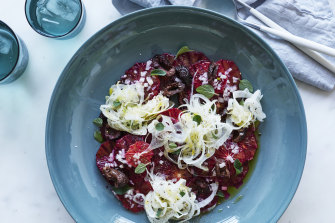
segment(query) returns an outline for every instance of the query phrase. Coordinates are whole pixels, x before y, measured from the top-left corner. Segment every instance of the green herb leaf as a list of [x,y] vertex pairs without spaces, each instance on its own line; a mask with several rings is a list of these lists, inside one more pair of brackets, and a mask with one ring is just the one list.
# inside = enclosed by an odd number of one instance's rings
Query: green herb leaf
[[217,196],[223,198],[225,197],[222,191],[218,191],[216,195]]
[[175,57],[175,59],[180,55],[187,52],[193,51],[195,50],[190,50],[188,46],[184,46],[180,48],[177,53]]
[[159,218],[162,213],[162,209],[160,208],[158,208],[156,215],[157,218]]
[[214,103],[211,107],[211,108],[213,112],[216,108],[216,105]]
[[167,73],[163,70],[159,69],[155,69],[151,71],[151,76],[165,76],[166,74]]
[[218,139],[218,138],[212,131],[212,136],[214,139]]
[[251,92],[252,94],[253,90],[253,87],[251,83],[247,80],[246,79],[242,79],[239,84],[240,91],[241,90],[248,89],[250,93]]
[[196,92],[197,92],[203,95],[209,99],[213,97],[215,95],[215,91],[213,87],[210,85],[204,85],[200,86],[196,88]]
[[184,191],[181,191],[180,194],[182,197],[186,194],[185,193]]
[[236,203],[240,201],[243,197],[243,195],[239,195],[235,200],[233,203],[235,204]]
[[199,126],[202,121],[202,119],[200,115],[196,115],[193,117],[193,121],[195,121]]
[[93,120],[93,122],[96,126],[101,127],[103,123],[103,120],[101,118],[97,118]]
[[181,151],[181,149],[179,149],[173,152],[171,153],[175,155],[179,155],[179,154]]
[[118,195],[124,195],[127,191],[131,189],[132,188],[128,185],[118,188],[114,187],[112,188],[114,192]]
[[174,149],[172,148],[177,148],[177,144],[175,143],[170,143],[168,144],[170,149],[171,148]]
[[157,123],[155,127],[156,129],[156,130],[160,131],[164,130],[164,125],[160,122],[158,123]]
[[118,108],[121,104],[121,102],[117,100],[115,101],[113,101],[113,108]]
[[149,164],[145,164],[141,163],[135,168],[135,173],[138,174],[139,174],[143,173],[146,169],[146,166]]
[[98,130],[94,132],[94,136],[95,140],[99,142],[100,143],[102,143],[104,141],[100,131]]
[[236,175],[238,175],[243,171],[243,167],[241,161],[240,163],[239,159],[236,159],[234,162],[234,166],[236,173]]

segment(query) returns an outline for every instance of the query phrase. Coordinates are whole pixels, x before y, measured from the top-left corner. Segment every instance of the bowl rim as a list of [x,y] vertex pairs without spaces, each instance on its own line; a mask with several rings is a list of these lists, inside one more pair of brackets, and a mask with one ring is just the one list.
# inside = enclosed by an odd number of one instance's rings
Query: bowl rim
[[59,88],[66,77],[66,71],[77,58],[79,54],[83,51],[86,45],[94,41],[99,35],[107,30],[112,26],[115,26],[128,20],[132,20],[132,17],[145,16],[145,14],[149,14],[153,11],[162,12],[166,12],[178,10],[182,11],[185,10],[189,10],[198,13],[220,17],[227,20],[238,27],[261,43],[278,62],[287,75],[297,97],[299,110],[301,111],[301,132],[303,153],[300,167],[297,171],[296,180],[290,189],[288,198],[281,205],[277,212],[273,214],[271,222],[277,222],[287,209],[293,198],[298,188],[303,172],[306,160],[307,146],[307,127],[305,111],[302,100],[295,82],[290,72],[278,55],[267,42],[256,33],[235,20],[227,16],[211,10],[192,6],[180,6],[169,5],[165,6],[150,8],[146,8],[124,15],[103,27],[84,42],[71,58],[61,73],[53,90],[48,108],[46,123],[45,138],[45,154],[50,177],[58,197],[69,214],[76,222],[81,222],[83,220],[77,212],[72,210],[74,208],[69,201],[62,194],[60,187],[54,174],[56,168],[52,164],[53,159],[50,154],[51,152],[51,148],[48,137],[52,128],[50,124],[52,120],[54,106],[54,102]]

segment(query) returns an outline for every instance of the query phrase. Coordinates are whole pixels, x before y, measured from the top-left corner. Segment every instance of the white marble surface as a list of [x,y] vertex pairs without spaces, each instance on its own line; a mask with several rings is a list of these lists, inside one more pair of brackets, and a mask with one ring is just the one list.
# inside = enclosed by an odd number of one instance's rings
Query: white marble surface
[[[25,42],[30,54],[30,60],[26,71],[23,76],[12,84],[0,86],[0,222],[51,223],[61,222],[68,223],[74,222],[62,205],[52,185],[46,163],[44,142],[45,124],[48,106],[52,91],[63,68],[78,48],[94,33],[120,16],[109,0],[84,0],[87,13],[87,20],[83,31],[73,39],[60,41],[46,38],[39,35],[32,30],[26,21],[24,14],[24,0],[0,0],[0,19],[7,23]],[[308,128],[308,148],[305,169],[300,185],[293,200],[279,222],[284,223],[299,223],[334,222],[335,216],[335,182],[333,170],[333,162],[335,158],[335,91],[326,93],[301,83],[297,83],[305,106]]]

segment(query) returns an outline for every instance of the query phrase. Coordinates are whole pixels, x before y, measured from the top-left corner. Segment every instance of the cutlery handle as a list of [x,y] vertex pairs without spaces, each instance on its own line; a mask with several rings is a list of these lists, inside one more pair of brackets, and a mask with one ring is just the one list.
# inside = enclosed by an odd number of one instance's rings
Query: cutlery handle
[[[330,71],[334,73],[335,73],[335,65],[333,64],[323,56],[320,54],[308,48],[302,47],[298,45],[295,45],[295,46],[313,59],[322,65]],[[273,21],[255,9],[254,8],[250,8],[249,10],[251,14],[270,27],[275,29],[283,31],[289,33],[289,32]]]
[[322,65],[330,71],[334,73],[335,75],[335,65],[333,64],[328,60],[320,54],[315,51],[311,50],[310,49],[298,46],[295,46],[299,49],[316,61],[320,64]]
[[335,56],[335,49],[332,48],[303,38],[296,36],[290,33],[279,30],[264,26],[259,26],[260,30],[264,32],[270,33],[274,35],[278,36],[288,41],[300,46],[312,49],[319,52],[324,53],[331,56]]

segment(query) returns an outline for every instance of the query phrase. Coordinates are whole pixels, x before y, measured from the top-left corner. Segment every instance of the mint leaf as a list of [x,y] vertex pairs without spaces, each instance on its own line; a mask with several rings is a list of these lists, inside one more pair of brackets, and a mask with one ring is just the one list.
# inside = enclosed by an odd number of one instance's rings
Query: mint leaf
[[243,171],[243,167],[241,161],[240,163],[239,159],[236,159],[234,162],[234,166],[236,173],[236,175],[238,175]]
[[165,76],[166,74],[167,73],[163,70],[159,69],[155,69],[151,71],[151,76]]
[[213,132],[211,133],[213,138],[215,139],[219,139],[218,138]]
[[193,121],[195,121],[199,126],[202,121],[202,119],[200,115],[196,115],[193,117]]
[[171,149],[177,148],[177,144],[173,143],[169,143],[169,148],[173,148]]
[[196,88],[196,92],[197,92],[203,95],[209,99],[213,97],[215,95],[215,91],[213,87],[210,85],[204,85],[200,86]]
[[181,151],[181,149],[179,149],[173,152],[171,153],[175,155],[179,155],[179,154]]
[[104,141],[100,131],[98,130],[94,132],[94,136],[95,140],[99,142],[100,143],[102,143]]
[[180,55],[187,52],[193,51],[195,50],[190,50],[188,46],[184,46],[180,48],[177,53],[175,57],[175,59]]
[[138,174],[139,174],[143,173],[146,169],[146,166],[149,164],[145,164],[141,163],[135,168],[135,173]]
[[160,208],[158,208],[156,215],[157,218],[159,218],[162,213],[162,209]]
[[113,108],[118,108],[121,104],[121,102],[117,100],[115,101],[113,101]]
[[164,125],[160,122],[158,123],[157,123],[155,127],[156,129],[156,130],[160,131],[164,130]]
[[225,197],[222,191],[218,191],[216,195],[217,196],[223,198]]
[[96,126],[101,127],[103,123],[103,120],[101,118],[97,118],[93,120],[93,122]]
[[248,89],[250,93],[251,92],[252,94],[253,90],[253,87],[251,83],[247,80],[246,79],[242,79],[241,81],[240,79],[239,88],[241,90]]
[[124,195],[127,191],[131,189],[132,188],[128,185],[118,188],[114,187],[112,188],[114,192],[118,195]]

